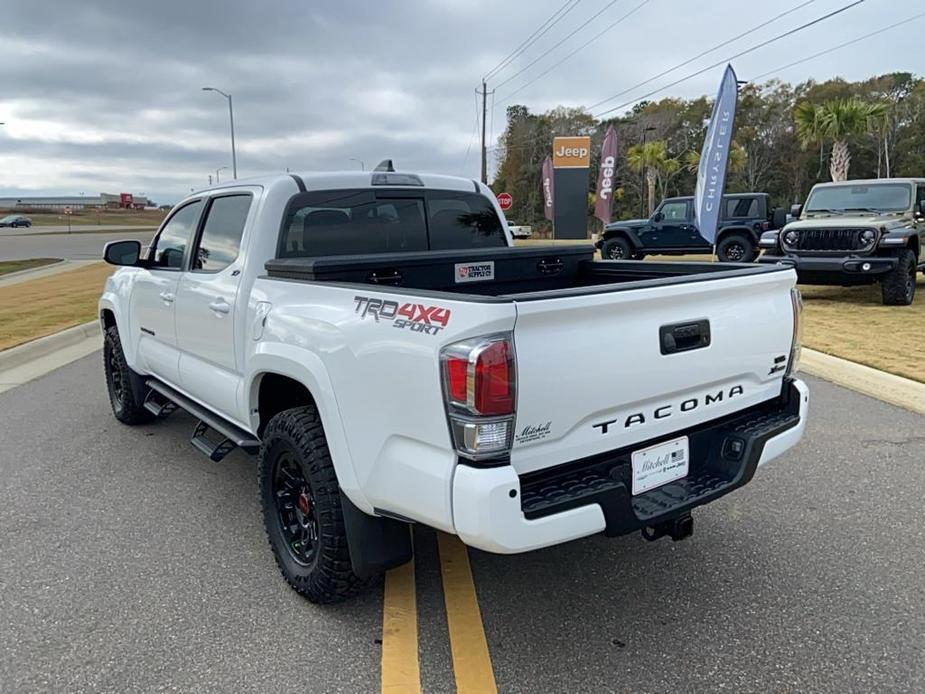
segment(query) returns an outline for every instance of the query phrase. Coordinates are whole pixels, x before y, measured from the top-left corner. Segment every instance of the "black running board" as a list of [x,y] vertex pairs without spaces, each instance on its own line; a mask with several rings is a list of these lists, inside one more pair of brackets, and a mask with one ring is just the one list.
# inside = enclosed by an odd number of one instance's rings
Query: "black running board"
[[[260,446],[260,441],[241,428],[207,409],[164,383],[152,378],[147,380],[146,385],[154,391],[199,419],[191,440],[192,445],[216,462],[224,458],[235,446],[249,453],[256,453]],[[222,437],[216,444],[205,435],[210,428]]]

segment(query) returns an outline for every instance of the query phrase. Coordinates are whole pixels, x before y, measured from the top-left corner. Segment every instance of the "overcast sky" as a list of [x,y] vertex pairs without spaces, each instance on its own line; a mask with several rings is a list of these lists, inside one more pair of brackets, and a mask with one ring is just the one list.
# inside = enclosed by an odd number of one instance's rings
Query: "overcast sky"
[[[206,183],[209,172],[231,164],[226,101],[200,88],[213,85],[234,95],[239,177],[282,171],[358,168],[391,156],[400,169],[478,176],[475,87],[481,78],[563,4],[564,0],[392,0],[379,1],[129,0],[4,0],[0,26],[0,174],[0,195],[144,192],[159,202],[171,202]],[[806,0],[581,0],[565,17],[488,84],[496,89],[494,116],[487,121],[495,139],[503,128],[506,97],[639,5],[639,9],[600,38],[516,94],[513,101],[541,111],[557,105],[592,106]],[[924,11],[922,0],[869,0],[845,13],[732,62],[744,80]],[[895,70],[925,74],[924,18],[859,44],[774,74],[790,82],[839,76],[853,80]],[[852,0],[817,0],[767,27],[607,105],[620,104],[842,6]],[[719,67],[655,95],[688,97],[714,93],[723,69]],[[599,17],[519,75],[515,74],[604,8]]]

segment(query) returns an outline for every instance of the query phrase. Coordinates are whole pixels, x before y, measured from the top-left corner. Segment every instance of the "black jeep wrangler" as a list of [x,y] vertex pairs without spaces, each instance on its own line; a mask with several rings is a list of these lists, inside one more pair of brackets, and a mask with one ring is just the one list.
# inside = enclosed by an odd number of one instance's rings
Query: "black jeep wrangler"
[[[596,245],[600,248],[603,259],[642,259],[646,254],[677,255],[696,253],[713,253],[713,248],[700,234],[695,222],[693,200],[692,196],[663,199],[649,219],[618,221],[607,224]],[[782,227],[787,219],[784,209],[771,209],[767,193],[743,193],[724,195],[716,240],[716,250],[719,260],[726,262],[751,262],[757,255],[759,236],[765,231]]]
[[795,205],[791,213],[796,219],[778,232],[765,232],[759,243],[765,250],[759,261],[763,263],[787,262],[795,266],[800,284],[851,286],[880,282],[883,305],[910,305],[915,295],[917,269],[925,269],[922,259],[922,249],[925,244],[925,179],[876,179],[819,184],[812,188],[805,205]]

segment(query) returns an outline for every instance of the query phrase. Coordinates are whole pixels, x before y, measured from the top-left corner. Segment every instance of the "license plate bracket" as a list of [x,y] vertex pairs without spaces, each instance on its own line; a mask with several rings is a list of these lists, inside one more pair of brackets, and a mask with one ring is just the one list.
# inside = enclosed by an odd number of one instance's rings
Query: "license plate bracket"
[[686,477],[689,471],[689,441],[687,435],[643,449],[635,451],[631,455],[632,473],[632,495],[634,496],[677,480]]

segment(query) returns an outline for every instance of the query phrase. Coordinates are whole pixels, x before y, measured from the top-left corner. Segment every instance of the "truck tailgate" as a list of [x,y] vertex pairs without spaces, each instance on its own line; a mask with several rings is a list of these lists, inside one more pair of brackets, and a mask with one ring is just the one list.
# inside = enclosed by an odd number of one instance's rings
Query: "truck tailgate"
[[517,415],[511,461],[518,473],[524,474],[634,444],[682,434],[684,429],[730,414],[778,396],[792,341],[793,313],[790,288],[795,284],[795,272],[787,271],[712,279],[553,298],[517,298],[514,337],[518,373]]

